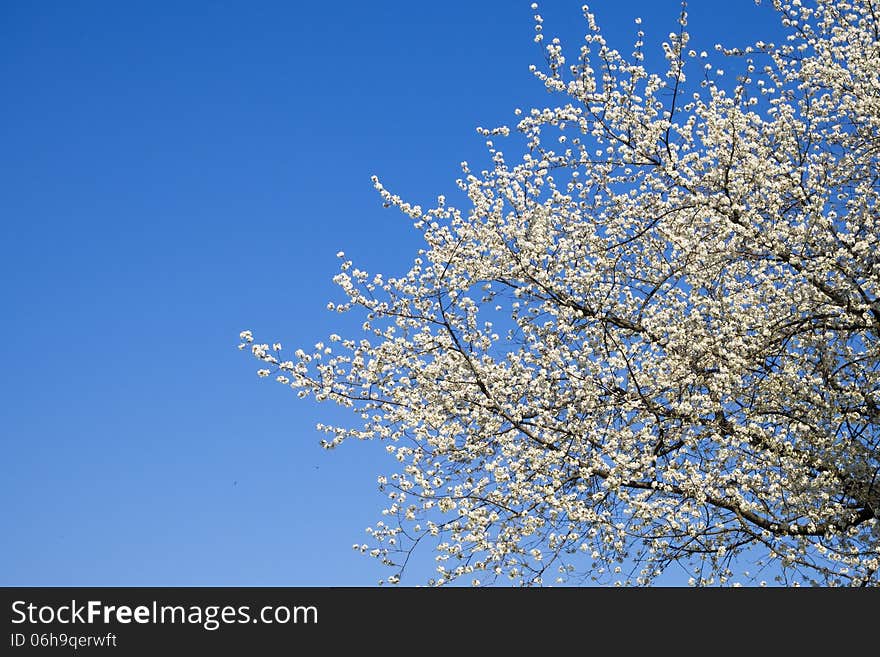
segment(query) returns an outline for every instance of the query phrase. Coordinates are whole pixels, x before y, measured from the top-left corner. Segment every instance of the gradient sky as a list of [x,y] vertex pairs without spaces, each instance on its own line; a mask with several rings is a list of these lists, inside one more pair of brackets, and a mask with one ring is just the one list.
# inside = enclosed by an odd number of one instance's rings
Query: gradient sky
[[[405,272],[419,244],[405,217],[383,207],[369,180],[375,172],[390,190],[422,205],[453,189],[460,161],[483,162],[484,147],[473,128],[515,122],[513,109],[552,102],[527,68],[541,62],[528,1],[240,2],[1,1],[0,6],[0,144],[0,342],[5,375],[0,380],[0,429],[6,474],[0,479],[0,586],[371,586],[390,573],[350,548],[380,516],[384,498],[376,489],[376,475],[392,467],[380,443],[348,443],[332,453],[321,450],[315,422],[341,417],[333,407],[298,400],[291,391],[256,376],[257,361],[237,350],[239,330],[252,329],[259,341],[308,346],[334,332],[357,336],[353,321],[325,311],[326,301],[340,299],[331,281],[341,249],[360,267],[393,275]],[[749,0],[693,0],[689,9],[695,49],[774,36],[775,17]],[[676,0],[597,0],[591,3],[612,45],[629,53],[639,15],[652,52],[676,25],[679,4]],[[546,34],[577,45],[584,34],[579,0],[542,2]],[[425,559],[402,582],[416,585],[431,576]]]

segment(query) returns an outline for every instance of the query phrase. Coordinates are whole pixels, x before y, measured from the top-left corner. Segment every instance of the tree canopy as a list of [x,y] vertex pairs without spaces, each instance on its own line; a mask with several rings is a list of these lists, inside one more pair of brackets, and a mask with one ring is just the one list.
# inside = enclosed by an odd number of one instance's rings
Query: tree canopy
[[[364,332],[290,354],[243,331],[241,346],[262,361],[258,372],[319,401],[328,400],[354,411],[351,425],[319,425],[329,449],[350,438],[381,440],[395,460],[392,473],[378,477],[389,504],[372,530],[368,552],[389,566],[388,582],[398,582],[413,549],[435,550],[438,569],[430,584],[464,582],[530,585],[589,582],[649,585],[674,563],[688,568],[696,585],[750,584],[759,568],[767,565],[781,584],[877,586],[880,581],[880,211],[880,7],[875,0],[774,0],[786,39],[718,50],[736,75],[721,79],[705,53],[690,50],[686,11],[664,45],[665,70],[647,70],[641,32],[629,57],[607,44],[593,14],[584,6],[586,39],[570,59],[559,40],[544,38],[541,15],[535,13],[536,35],[546,58],[533,74],[553,95],[554,105],[518,112],[518,124],[484,130],[492,168],[478,173],[462,162],[462,208],[440,196],[432,209],[409,203],[372,179],[383,201],[408,215],[425,240],[407,273],[394,277],[359,270],[343,253],[335,280],[344,296],[330,310],[361,315]],[[505,138],[523,152],[513,159],[500,150]]]

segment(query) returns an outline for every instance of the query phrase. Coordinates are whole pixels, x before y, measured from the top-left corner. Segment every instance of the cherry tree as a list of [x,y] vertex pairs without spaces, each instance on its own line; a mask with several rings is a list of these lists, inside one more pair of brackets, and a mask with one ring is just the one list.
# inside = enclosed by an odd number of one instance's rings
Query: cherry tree
[[[542,16],[533,17],[546,63],[532,72],[557,101],[551,106],[519,112],[516,126],[483,129],[492,169],[478,173],[462,162],[462,209],[440,196],[430,210],[410,203],[372,179],[384,203],[406,213],[425,240],[407,273],[394,277],[362,271],[340,252],[341,270],[334,278],[343,295],[329,310],[359,314],[363,334],[338,337],[290,355],[244,331],[241,346],[261,361],[259,373],[320,401],[329,400],[355,413],[348,426],[319,425],[329,449],[351,438],[384,441],[394,471],[377,478],[389,502],[362,549],[389,566],[389,583],[398,583],[414,550],[434,551],[438,573],[428,584],[652,583],[673,565],[685,567],[696,585],[755,584],[764,568],[785,585],[880,585],[880,148],[880,7],[875,0],[774,0],[786,36],[781,42],[715,49],[730,70],[723,79],[707,53],[690,50],[686,12],[663,47],[666,64],[658,74],[647,70],[642,31],[629,57],[610,46],[586,5],[586,37],[576,56],[568,59],[559,40],[544,37]],[[513,161],[499,147],[508,142],[524,151]]]

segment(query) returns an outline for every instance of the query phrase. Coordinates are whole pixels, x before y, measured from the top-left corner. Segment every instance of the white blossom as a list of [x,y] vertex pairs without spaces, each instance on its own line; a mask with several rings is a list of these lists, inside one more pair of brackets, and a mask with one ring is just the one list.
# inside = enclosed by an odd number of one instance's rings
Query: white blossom
[[[482,129],[491,163],[484,172],[462,161],[458,184],[462,208],[446,193],[429,210],[408,202],[371,178],[382,203],[406,214],[425,242],[408,271],[394,277],[371,274],[344,259],[335,278],[343,301],[327,304],[332,311],[358,313],[363,335],[330,337],[282,364],[246,330],[238,337],[260,363],[258,374],[353,411],[351,422],[318,426],[328,450],[350,439],[383,441],[394,472],[376,479],[389,504],[368,534],[373,545],[354,545],[391,568],[387,583],[399,583],[411,550],[434,548],[438,571],[428,583],[542,585],[545,578],[627,585],[649,585],[672,566],[686,568],[693,586],[768,584],[754,573],[779,572],[779,584],[878,585],[880,574],[880,185],[878,181],[880,120],[878,14],[869,0],[774,1],[788,39],[730,48],[717,44],[728,75],[690,48],[685,13],[663,47],[665,69],[645,69],[641,31],[631,60],[609,45],[586,5],[586,38],[569,65],[558,39],[541,46],[545,65],[529,69],[555,99],[548,106],[515,111],[517,126]],[[500,152],[506,136],[514,128],[525,142],[518,160]]]

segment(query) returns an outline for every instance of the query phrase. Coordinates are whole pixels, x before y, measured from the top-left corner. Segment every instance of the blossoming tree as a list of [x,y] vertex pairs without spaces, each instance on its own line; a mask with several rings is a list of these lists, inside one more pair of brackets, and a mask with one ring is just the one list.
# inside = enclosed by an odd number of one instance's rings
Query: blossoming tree
[[494,167],[477,175],[465,162],[459,183],[468,209],[455,207],[440,196],[432,209],[411,205],[373,180],[384,202],[407,213],[425,242],[407,273],[397,277],[367,274],[344,257],[336,281],[345,296],[330,309],[363,314],[363,334],[348,339],[337,336],[286,359],[280,345],[262,344],[244,330],[241,345],[262,361],[260,375],[355,411],[351,426],[321,426],[329,449],[349,438],[382,440],[395,460],[393,473],[378,478],[390,502],[371,531],[371,553],[390,567],[389,583],[399,579],[413,549],[435,550],[438,585],[454,582],[534,584],[590,581],[650,585],[673,563],[688,568],[695,584],[751,583],[754,570],[768,564],[783,584],[878,585],[880,561],[880,118],[880,7],[875,0],[775,0],[787,40],[721,51],[741,75],[723,85],[704,53],[690,51],[685,12],[664,47],[667,65],[659,75],[646,70],[641,33],[629,58],[608,46],[588,7],[583,7],[588,34],[576,58],[567,59],[558,40],[544,40],[541,15],[536,15],[536,40],[546,48],[546,65],[533,71],[559,103],[517,114],[525,153],[513,162],[494,143],[509,136],[510,128],[482,129]]

